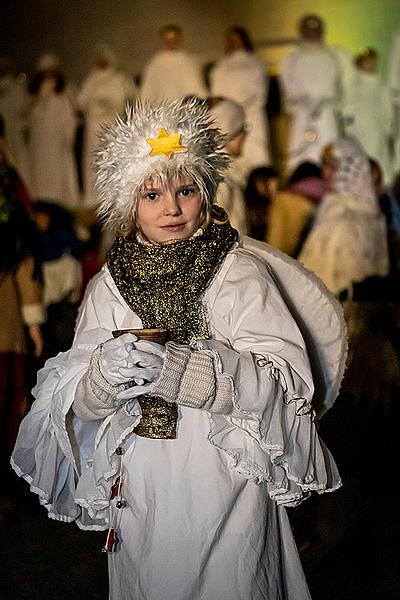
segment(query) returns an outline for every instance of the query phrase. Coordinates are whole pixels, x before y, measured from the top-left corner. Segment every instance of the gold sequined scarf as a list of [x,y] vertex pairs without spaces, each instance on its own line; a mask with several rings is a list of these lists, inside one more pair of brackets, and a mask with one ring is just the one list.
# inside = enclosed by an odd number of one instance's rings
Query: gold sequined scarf
[[144,244],[131,237],[118,237],[113,244],[107,256],[107,264],[120,293],[129,306],[140,318],[145,328],[156,327],[168,329],[173,339],[181,343],[188,342],[194,339],[206,339],[210,335],[207,323],[202,297],[228,252],[238,238],[238,233],[229,223],[219,224],[211,223],[202,235],[168,244],[160,245]]

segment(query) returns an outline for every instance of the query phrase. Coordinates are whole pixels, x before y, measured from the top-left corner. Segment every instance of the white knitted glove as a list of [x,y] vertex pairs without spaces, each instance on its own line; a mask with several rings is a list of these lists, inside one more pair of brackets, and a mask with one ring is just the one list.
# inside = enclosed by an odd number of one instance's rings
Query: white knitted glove
[[[204,409],[214,413],[229,414],[233,409],[234,390],[232,378],[221,372],[219,357],[217,351],[203,350],[197,350],[185,345],[181,345],[174,342],[168,342],[166,346],[166,355],[160,377],[147,387],[146,392],[162,398],[169,402],[174,402],[188,407]],[[138,395],[138,387],[128,389],[120,393],[117,397],[134,397]]]

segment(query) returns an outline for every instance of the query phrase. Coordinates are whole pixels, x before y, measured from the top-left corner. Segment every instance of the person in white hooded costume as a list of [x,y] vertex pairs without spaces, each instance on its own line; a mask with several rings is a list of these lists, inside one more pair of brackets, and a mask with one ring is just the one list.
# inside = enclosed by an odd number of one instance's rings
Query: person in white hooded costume
[[353,285],[373,276],[384,277],[389,273],[389,263],[386,226],[385,218],[381,211],[372,183],[370,166],[367,156],[357,140],[353,138],[343,138],[324,149],[323,160],[324,176],[330,188],[319,207],[315,221],[298,258],[309,269],[315,272],[335,295],[345,292],[351,297]]
[[83,179],[83,201],[86,206],[94,205],[97,200],[94,189],[95,183],[95,176],[93,162],[98,142],[98,135],[102,125],[111,121],[117,113],[122,113],[126,102],[132,100],[136,95],[136,87],[132,79],[117,69],[115,53],[107,46],[102,45],[96,48],[93,64],[90,72],[83,84],[77,98],[77,103],[84,116]]
[[248,132],[244,142],[242,156],[249,172],[256,167],[268,165],[270,163],[269,138],[266,107],[268,88],[268,80],[266,72],[266,66],[253,50],[253,46],[247,32],[239,27],[230,27],[226,33],[227,46],[225,56],[218,61],[210,74],[212,96],[223,96],[231,99],[240,104],[245,111]]
[[216,203],[224,209],[228,216],[231,225],[242,235],[247,235],[249,230],[247,210],[241,185],[242,173],[241,165],[236,165],[242,154],[242,149],[247,136],[247,124],[245,120],[245,112],[241,105],[229,98],[217,97],[211,97],[206,100],[210,107],[210,111],[216,125],[222,132],[226,136],[224,150],[231,158],[231,163],[225,174],[223,181],[219,184],[217,192]]
[[[320,493],[337,488],[341,482],[332,457],[318,437],[314,419],[314,382],[304,339],[281,292],[279,272],[290,271],[289,281],[311,301],[318,297],[318,328],[331,348],[341,339],[340,348],[320,363],[333,367],[321,381],[330,382],[323,395],[326,407],[333,402],[343,368],[343,333],[341,312],[322,286],[294,263],[269,250],[265,244],[239,238],[223,211],[213,203],[216,187],[228,162],[220,132],[214,127],[206,105],[195,100],[159,105],[137,103],[125,116],[104,129],[97,159],[100,214],[119,234],[100,273],[90,283],[82,305],[72,349],[50,360],[40,373],[34,393],[37,399],[22,425],[11,462],[17,472],[25,477],[55,520],[75,521],[85,529],[108,529],[105,551],[109,552],[110,598],[114,600],[243,600],[309,600],[309,593],[284,506],[298,504],[314,490]],[[161,327],[170,330],[171,340],[163,347],[156,343],[139,341],[130,332],[113,340],[112,330],[133,327]]]
[[200,66],[196,58],[183,48],[183,33],[180,27],[173,25],[166,25],[159,31],[162,42],[162,48],[149,61],[144,68],[140,91],[141,97],[148,100],[165,101],[187,96],[196,96],[200,98],[205,98],[207,94]]

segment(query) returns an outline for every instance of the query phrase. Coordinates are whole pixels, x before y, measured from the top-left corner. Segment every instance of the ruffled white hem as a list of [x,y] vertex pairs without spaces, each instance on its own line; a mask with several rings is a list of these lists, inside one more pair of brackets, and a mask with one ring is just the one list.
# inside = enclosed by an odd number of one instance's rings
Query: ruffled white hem
[[269,495],[279,505],[296,506],[308,497],[312,491],[321,493],[334,491],[342,485],[337,468],[332,456],[319,438],[312,413],[301,414],[304,407],[304,399],[293,399],[284,402],[282,391],[270,404],[271,408],[261,417],[242,409],[234,397],[234,411],[231,416],[210,415],[211,427],[208,437],[209,442],[229,456],[229,467],[256,484],[266,483]]

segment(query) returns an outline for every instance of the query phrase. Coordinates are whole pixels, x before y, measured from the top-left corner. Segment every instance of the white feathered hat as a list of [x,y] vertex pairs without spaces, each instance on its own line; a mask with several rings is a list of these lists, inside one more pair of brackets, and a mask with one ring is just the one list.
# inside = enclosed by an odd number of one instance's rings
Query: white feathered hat
[[110,124],[104,126],[100,135],[100,144],[95,159],[97,170],[96,188],[99,201],[98,215],[106,226],[117,229],[129,229],[134,222],[137,197],[136,193],[150,177],[156,176],[167,180],[177,175],[188,174],[200,188],[203,197],[209,206],[213,203],[217,187],[229,163],[229,158],[222,150],[225,143],[224,135],[213,124],[213,119],[206,104],[196,98],[175,100],[161,105],[138,100],[133,106],[128,106],[124,118],[118,117]]

